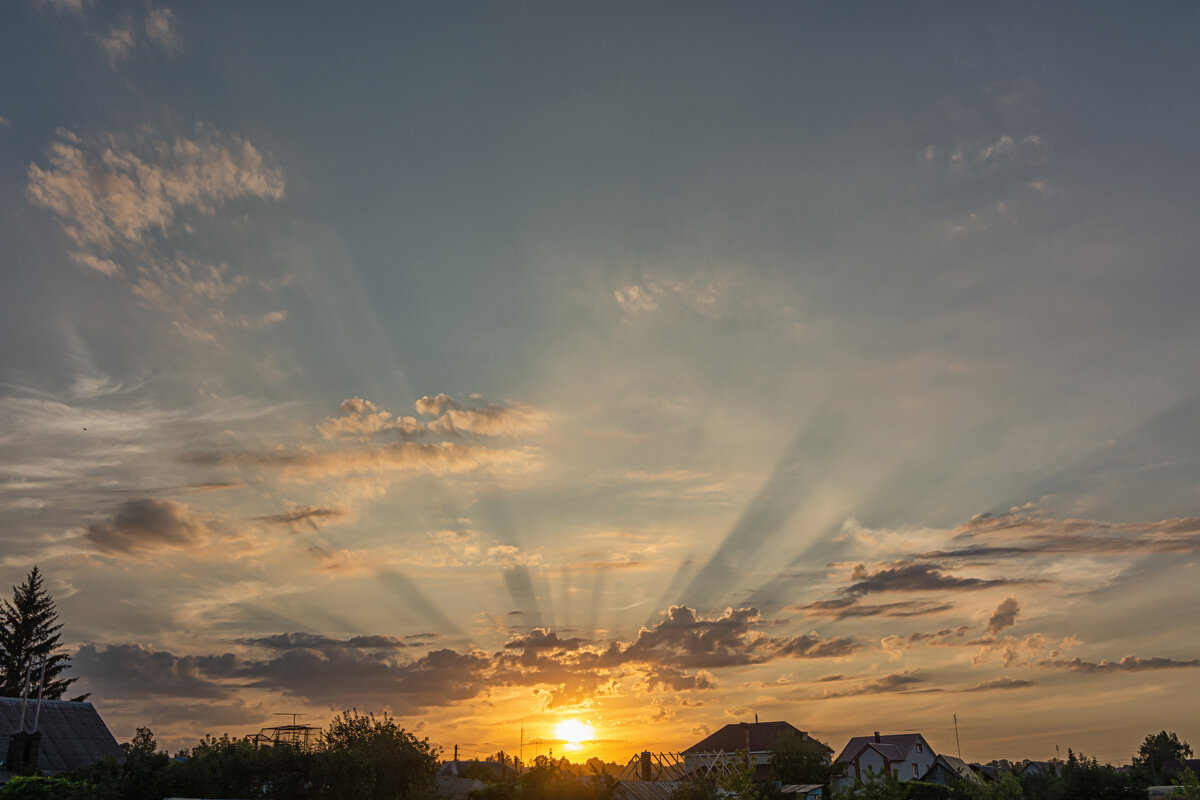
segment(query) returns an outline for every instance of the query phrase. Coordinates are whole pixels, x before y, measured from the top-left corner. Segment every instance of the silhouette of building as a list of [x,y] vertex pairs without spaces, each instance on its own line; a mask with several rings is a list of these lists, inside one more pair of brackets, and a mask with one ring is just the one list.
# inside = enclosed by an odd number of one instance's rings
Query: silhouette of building
[[[25,731],[32,731],[36,720],[36,730],[39,735],[36,750],[36,768],[44,774],[53,774],[88,765],[107,757],[123,761],[124,753],[92,704],[88,702],[42,700],[39,714],[36,700],[30,699],[27,704],[20,698],[0,697],[0,757],[7,759],[7,752],[13,736],[21,731],[23,710]],[[6,780],[6,776],[12,772],[7,767],[0,771],[0,781]]]
[[738,761],[750,768],[756,781],[767,781],[770,777],[770,753],[780,735],[787,733],[799,736],[802,741],[811,742],[832,757],[832,750],[784,720],[771,722],[737,723],[728,724],[699,742],[682,751],[685,769],[688,774],[710,769],[717,764],[723,765]]

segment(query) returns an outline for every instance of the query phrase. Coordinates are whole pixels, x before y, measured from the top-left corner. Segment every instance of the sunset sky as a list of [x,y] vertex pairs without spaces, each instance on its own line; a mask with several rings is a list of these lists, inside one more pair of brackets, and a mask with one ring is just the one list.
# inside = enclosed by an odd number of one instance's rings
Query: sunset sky
[[[0,590],[39,564],[60,611],[75,676],[120,740],[149,725],[173,751],[208,733],[247,735],[293,711],[317,726],[344,708],[390,712],[431,741],[469,756],[519,748],[622,761],[641,749],[679,750],[728,722],[783,719],[840,749],[852,734],[921,731],[936,749],[955,754],[954,713],[965,759],[1049,758],[1069,747],[1124,763],[1147,733],[1166,728],[1200,745],[1200,224],[1199,7],[1192,3],[339,3],[10,0],[0,17]],[[565,752],[564,720],[593,739]]]

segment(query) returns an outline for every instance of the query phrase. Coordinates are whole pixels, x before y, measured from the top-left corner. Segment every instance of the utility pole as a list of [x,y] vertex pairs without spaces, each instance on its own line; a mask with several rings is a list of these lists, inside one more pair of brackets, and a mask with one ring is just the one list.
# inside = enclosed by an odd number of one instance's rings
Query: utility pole
[[523,749],[523,743],[524,739],[523,730],[523,726],[520,727],[520,733],[519,758],[523,769],[524,762]]
[[957,721],[957,715],[956,712],[953,716],[956,738],[956,744],[958,755],[959,760],[962,761],[961,746],[959,736]]

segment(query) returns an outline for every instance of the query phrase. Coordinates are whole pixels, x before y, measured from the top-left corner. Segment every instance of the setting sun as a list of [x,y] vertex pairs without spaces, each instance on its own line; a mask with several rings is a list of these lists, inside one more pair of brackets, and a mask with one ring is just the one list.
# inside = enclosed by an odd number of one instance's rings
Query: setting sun
[[573,719],[569,719],[558,723],[555,728],[556,736],[565,742],[568,749],[578,749],[582,743],[591,740],[595,734],[590,724]]

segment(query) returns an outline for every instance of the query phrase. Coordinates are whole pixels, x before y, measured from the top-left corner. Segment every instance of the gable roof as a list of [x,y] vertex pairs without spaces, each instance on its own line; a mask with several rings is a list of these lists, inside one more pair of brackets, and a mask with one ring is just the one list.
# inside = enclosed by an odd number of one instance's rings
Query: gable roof
[[[877,742],[875,735],[852,737],[836,760],[836,762],[847,763],[856,759],[861,752],[869,746],[879,752],[890,761],[899,761],[904,759],[914,746],[919,742],[925,742],[924,737],[917,732],[907,734],[898,734],[880,735]],[[933,753],[932,746],[929,751]]]
[[[124,753],[91,703],[42,700],[38,729],[42,733],[37,761],[37,768],[46,772],[60,772],[94,763],[105,757],[124,760]],[[22,698],[0,697],[0,739],[6,752],[10,735],[21,728]],[[32,727],[37,701],[31,699],[26,710],[26,728]]]
[[924,781],[940,767],[956,775],[963,780],[977,780],[978,777],[972,768],[963,760],[953,756],[938,754],[935,759],[934,762],[922,777]]
[[824,745],[809,738],[805,732],[801,731],[785,721],[773,721],[758,723],[734,723],[728,724],[699,742],[682,751],[685,754],[709,753],[722,751],[732,753],[747,749],[747,733],[749,737],[749,752],[763,752],[771,749],[780,734],[788,732],[800,735],[806,741],[810,741],[823,747]]

